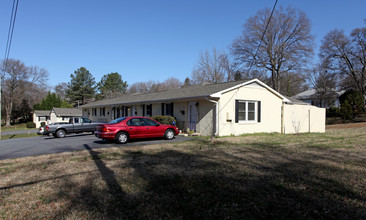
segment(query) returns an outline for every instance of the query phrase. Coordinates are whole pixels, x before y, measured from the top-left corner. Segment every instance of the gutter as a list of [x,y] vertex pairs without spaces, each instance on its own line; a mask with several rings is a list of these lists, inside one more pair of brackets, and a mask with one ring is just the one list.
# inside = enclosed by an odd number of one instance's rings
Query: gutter
[[207,95],[205,98],[205,99],[210,102],[214,103],[216,107],[216,118],[215,129],[216,127],[214,135],[215,137],[218,136],[219,130],[219,116],[218,112],[219,108],[218,104],[219,105],[217,101],[209,99]]

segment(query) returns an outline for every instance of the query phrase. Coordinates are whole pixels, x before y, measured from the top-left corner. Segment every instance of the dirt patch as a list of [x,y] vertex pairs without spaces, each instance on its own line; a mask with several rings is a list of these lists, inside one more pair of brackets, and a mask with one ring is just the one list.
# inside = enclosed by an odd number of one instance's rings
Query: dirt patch
[[342,124],[328,125],[326,126],[326,130],[337,129],[344,129],[357,128],[366,127],[366,122],[362,122],[360,123],[352,123]]

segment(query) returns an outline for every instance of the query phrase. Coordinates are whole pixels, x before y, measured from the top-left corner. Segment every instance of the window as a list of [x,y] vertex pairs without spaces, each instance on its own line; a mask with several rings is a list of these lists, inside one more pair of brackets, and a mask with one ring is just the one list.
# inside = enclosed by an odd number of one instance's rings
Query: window
[[146,115],[151,116],[152,116],[152,104],[148,105],[146,105]]
[[91,120],[87,118],[81,118],[81,123],[91,123]]
[[235,121],[236,123],[245,122],[260,122],[260,108],[261,102],[259,101],[252,101],[236,100],[236,104],[235,108],[236,110],[235,117]]
[[134,119],[130,119],[129,122],[128,120],[126,124],[129,126],[140,126],[140,119],[138,118],[132,118]]
[[121,114],[119,106],[117,109],[116,107],[117,114],[116,118],[120,118],[121,116],[120,112]]
[[97,116],[97,109],[96,108],[92,108],[92,116]]
[[173,111],[174,113],[173,109],[174,109],[173,103],[162,103],[161,108],[162,112],[162,116],[163,115],[173,116]]
[[109,124],[116,124],[121,122],[127,118],[123,117],[122,118],[118,118],[108,123]]
[[158,123],[154,121],[149,119],[144,118],[142,119],[141,120],[141,125],[146,126],[155,126],[160,125]]
[[100,116],[105,116],[105,107],[101,108],[100,109]]

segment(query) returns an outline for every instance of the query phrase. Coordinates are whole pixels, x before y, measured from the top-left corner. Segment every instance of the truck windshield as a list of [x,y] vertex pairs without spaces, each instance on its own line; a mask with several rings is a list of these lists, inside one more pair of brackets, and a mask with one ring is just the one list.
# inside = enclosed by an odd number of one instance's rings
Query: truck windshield
[[121,117],[123,118],[118,118],[114,120],[113,120],[107,124],[116,124],[121,122],[127,118],[125,117]]

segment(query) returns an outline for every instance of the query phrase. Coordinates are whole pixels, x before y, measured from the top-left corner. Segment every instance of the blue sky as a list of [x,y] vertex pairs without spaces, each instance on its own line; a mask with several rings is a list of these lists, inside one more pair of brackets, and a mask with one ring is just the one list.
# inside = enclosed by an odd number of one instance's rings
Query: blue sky
[[[130,84],[141,81],[155,80],[162,81],[170,77],[176,77],[182,81],[191,74],[192,70],[198,59],[201,52],[214,48],[227,51],[231,43],[242,32],[242,26],[249,17],[254,16],[257,11],[265,7],[272,8],[275,0],[228,0],[224,1],[210,0],[180,1],[168,0],[124,1],[64,0],[60,1],[38,0],[20,0],[12,45],[9,57],[23,61],[26,65],[46,68],[50,75],[48,83],[52,87],[61,82],[69,82],[71,74],[78,68],[84,66],[90,71],[98,82],[105,73],[117,72]],[[366,0],[360,0],[343,1],[337,0],[279,0],[277,7],[285,7],[290,6],[299,8],[307,14],[312,24],[312,33],[315,38],[316,52],[324,35],[335,28],[343,29],[348,36],[352,29],[364,26]],[[0,0],[0,59],[4,58],[5,49],[11,11],[12,0]],[[317,61],[317,53],[313,59]]]

